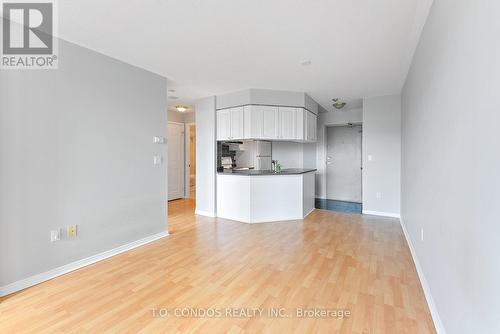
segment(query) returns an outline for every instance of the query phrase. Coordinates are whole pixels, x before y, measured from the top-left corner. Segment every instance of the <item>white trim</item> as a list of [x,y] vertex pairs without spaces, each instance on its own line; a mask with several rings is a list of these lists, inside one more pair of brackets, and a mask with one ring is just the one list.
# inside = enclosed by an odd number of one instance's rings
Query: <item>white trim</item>
[[379,216],[396,218],[400,218],[400,214],[398,213],[394,213],[382,212],[367,210],[363,210],[362,213],[366,215],[372,215]]
[[108,258],[130,250],[144,245],[165,237],[169,235],[167,231],[164,231],[124,245],[115,248],[74,262],[50,270],[0,287],[0,297],[19,291],[46,281],[73,271]]
[[304,219],[312,213],[316,208],[313,207],[302,219]]
[[400,219],[400,223],[405,237],[411,253],[420,281],[434,324],[437,334],[446,334],[445,328],[440,318],[436,305],[432,296],[430,287],[427,281],[422,268],[420,264],[414,247],[405,225],[403,219]]
[[217,217],[215,213],[213,212],[203,211],[196,209],[195,211],[195,215],[206,216],[206,217],[210,217],[214,218]]
[[[191,134],[190,126],[192,126],[196,127],[196,123],[195,122],[191,122],[189,123],[184,123],[185,138],[185,155],[184,153],[185,158],[184,160],[185,170],[184,175],[185,173],[185,191],[184,198],[189,199],[190,197],[190,186],[191,188],[190,181],[190,153],[191,149],[190,140],[190,132]],[[196,156],[195,159],[196,161]]]

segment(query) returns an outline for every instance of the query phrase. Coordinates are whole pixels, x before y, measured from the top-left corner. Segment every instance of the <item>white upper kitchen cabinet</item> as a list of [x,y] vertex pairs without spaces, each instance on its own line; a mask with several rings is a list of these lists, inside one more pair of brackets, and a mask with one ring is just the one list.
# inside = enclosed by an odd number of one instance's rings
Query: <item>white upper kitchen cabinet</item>
[[243,107],[236,107],[234,108],[225,109],[217,111],[217,140],[225,140],[244,139],[244,114]]
[[[272,140],[284,140],[304,142],[312,142],[316,141],[317,116],[311,112],[303,108],[253,105],[244,106],[243,112],[244,124],[243,139]],[[236,126],[232,125],[231,128],[233,134],[230,139],[234,139],[238,138],[233,130]]]
[[296,136],[297,140],[302,141],[303,141],[307,138],[305,138],[306,131],[305,127],[306,123],[306,114],[308,111],[302,108],[297,108],[296,112],[297,116],[296,117],[297,120],[296,125]]
[[281,140],[297,140],[297,108],[289,107],[279,107],[278,110],[279,131],[278,138]]
[[317,116],[313,113],[303,108],[297,108],[297,115],[296,132],[296,136],[297,140],[307,142],[317,142]]
[[257,106],[254,105],[250,106],[246,106],[244,110],[244,126],[245,124],[244,133],[244,139],[265,139],[269,140],[278,139],[278,121],[279,117],[278,112],[278,107],[270,106]]
[[223,109],[225,110],[221,110],[217,111],[217,140],[229,140],[231,135],[231,131],[230,130],[231,126],[230,113],[230,109]]
[[244,139],[261,139],[263,135],[263,124],[264,120],[263,117],[263,113],[264,109],[259,106],[244,106]]
[[270,106],[260,106],[263,110],[263,124],[262,139],[266,139],[271,140],[279,138],[279,127],[278,121],[279,117],[278,112],[278,107]]
[[244,111],[243,107],[235,107],[237,108],[232,108],[230,112],[230,121],[231,139],[243,139],[244,137]]
[[318,141],[317,140],[317,116],[314,114],[306,110],[305,112],[306,114],[305,120],[306,122],[305,127],[306,131],[305,136],[305,141],[312,142]]

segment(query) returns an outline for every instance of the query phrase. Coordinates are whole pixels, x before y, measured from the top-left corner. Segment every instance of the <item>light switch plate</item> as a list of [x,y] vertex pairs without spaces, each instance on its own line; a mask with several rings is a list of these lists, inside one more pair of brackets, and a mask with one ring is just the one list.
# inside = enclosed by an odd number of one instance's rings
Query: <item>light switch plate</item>
[[159,136],[155,136],[153,139],[153,143],[158,144],[164,144],[165,142],[165,137]]
[[161,165],[163,161],[163,160],[162,156],[158,155],[154,155],[156,156],[153,156],[153,164],[156,165]]
[[60,236],[61,236],[60,230],[52,230],[50,231],[51,233],[50,240],[51,242],[55,242],[60,240]]

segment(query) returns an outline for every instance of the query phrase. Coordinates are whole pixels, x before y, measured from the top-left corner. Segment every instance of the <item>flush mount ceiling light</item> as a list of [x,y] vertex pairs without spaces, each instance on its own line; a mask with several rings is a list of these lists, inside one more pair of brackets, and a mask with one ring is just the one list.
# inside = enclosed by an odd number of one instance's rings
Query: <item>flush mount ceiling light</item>
[[340,101],[338,98],[335,98],[331,100],[335,103],[333,103],[333,107],[339,110],[345,107],[347,103],[345,102]]
[[177,100],[179,98],[176,96],[169,96],[168,98],[173,100]]
[[308,66],[312,64],[313,63],[309,60],[304,60],[303,62],[302,60],[300,64],[303,66]]
[[179,105],[175,107],[177,111],[182,113],[187,111],[189,108],[187,106],[183,106]]
[[169,93],[173,93],[177,91],[174,89],[168,89],[168,91]]

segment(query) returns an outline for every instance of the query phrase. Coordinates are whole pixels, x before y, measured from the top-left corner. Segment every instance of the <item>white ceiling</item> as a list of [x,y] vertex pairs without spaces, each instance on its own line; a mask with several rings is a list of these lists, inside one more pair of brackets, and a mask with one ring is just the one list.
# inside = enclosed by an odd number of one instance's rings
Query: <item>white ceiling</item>
[[[337,96],[349,100],[400,92],[432,0],[229,0],[73,0],[59,2],[59,34],[62,38],[168,77],[178,99],[169,104],[192,104],[196,98],[249,88],[263,88],[307,92],[325,108],[332,111],[331,99]],[[311,65],[303,66],[299,63],[310,59]]]

